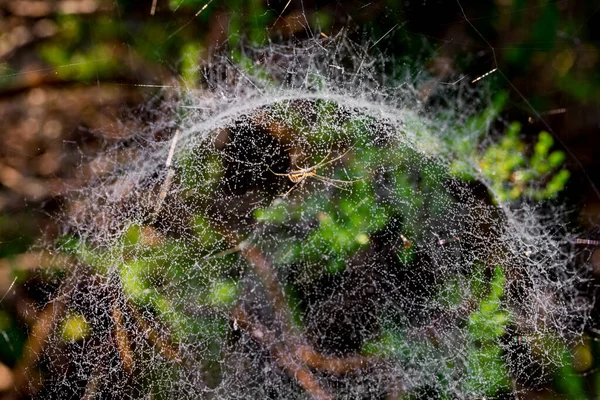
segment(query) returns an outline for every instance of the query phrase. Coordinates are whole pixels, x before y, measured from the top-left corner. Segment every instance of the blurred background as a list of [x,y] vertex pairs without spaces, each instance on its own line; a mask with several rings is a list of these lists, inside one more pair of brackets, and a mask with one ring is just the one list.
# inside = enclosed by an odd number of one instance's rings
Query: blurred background
[[[153,0],[142,1],[104,0],[0,0],[0,393],[8,393],[16,383],[15,368],[22,363],[23,347],[40,315],[35,313],[47,300],[48,290],[35,290],[41,278],[33,272],[43,254],[29,250],[38,242],[61,234],[60,211],[68,192],[83,186],[98,166],[86,162],[108,143],[133,138],[162,114],[153,107],[170,96],[169,87],[202,87],[197,67],[210,61],[213,54],[229,51],[233,60],[240,59],[239,46],[266,46],[270,43],[317,37],[331,37],[341,32],[389,58],[392,64],[405,64],[416,73],[426,73],[447,84],[463,79],[509,97],[500,114],[503,120],[520,122],[524,140],[533,143],[541,130],[550,131],[558,148],[563,149],[571,176],[559,199],[573,214],[573,222],[584,238],[595,240],[600,217],[600,2],[589,0],[574,1],[514,0],[476,1],[421,0],[417,1],[375,0],[346,1],[286,0]],[[558,385],[540,397],[595,398],[600,382],[600,350],[594,333],[590,329],[589,340],[577,349],[568,385]],[[154,133],[159,140],[168,134],[157,129]]]

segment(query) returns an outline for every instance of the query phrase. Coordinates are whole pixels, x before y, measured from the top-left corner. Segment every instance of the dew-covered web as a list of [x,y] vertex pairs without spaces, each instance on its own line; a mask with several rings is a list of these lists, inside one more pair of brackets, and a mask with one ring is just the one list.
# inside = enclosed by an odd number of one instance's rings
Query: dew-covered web
[[[410,74],[390,74],[386,61],[341,35],[288,45],[271,45],[262,50],[246,50],[240,58],[255,64],[216,58],[201,70],[206,86],[200,91],[183,89],[159,111],[164,117],[150,129],[172,131],[171,140],[153,142],[148,134],[106,150],[90,186],[73,194],[64,219],[65,233],[53,249],[69,267],[56,296],[44,313],[57,324],[38,362],[45,382],[43,396],[62,398],[75,395],[90,398],[378,398],[423,397],[472,398],[513,393],[548,382],[563,360],[565,348],[580,336],[592,306],[584,297],[586,271],[577,268],[568,230],[560,224],[561,212],[500,201],[475,160],[459,150],[470,143],[479,143],[489,124],[468,123],[487,106],[486,96],[464,82],[437,86],[438,96],[461,107],[425,103],[418,82]],[[78,327],[85,332],[83,340],[64,343],[65,333]]]

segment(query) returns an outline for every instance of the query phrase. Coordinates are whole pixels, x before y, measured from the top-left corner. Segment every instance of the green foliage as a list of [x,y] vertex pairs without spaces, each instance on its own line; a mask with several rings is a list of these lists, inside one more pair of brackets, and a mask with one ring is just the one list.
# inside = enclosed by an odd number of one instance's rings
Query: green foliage
[[239,292],[236,283],[230,280],[221,280],[215,282],[210,289],[208,296],[209,302],[215,305],[220,306],[226,306],[230,307],[237,300]]
[[91,245],[80,239],[72,235],[66,235],[58,239],[56,246],[57,250],[65,254],[73,256],[78,260],[90,267],[98,273],[105,274],[108,270],[108,266],[115,254],[115,250],[107,251],[91,247]]
[[[457,362],[440,368],[448,374],[464,374],[464,383],[467,391],[473,393],[483,393],[487,396],[496,396],[501,392],[510,390],[510,378],[504,357],[504,352],[498,341],[506,332],[507,327],[511,321],[510,315],[504,308],[501,301],[504,289],[504,276],[501,268],[497,266],[494,270],[494,276],[487,286],[488,293],[480,299],[476,292],[481,283],[473,286],[472,301],[478,301],[477,309],[467,317],[468,333],[468,351],[465,358],[465,366]],[[364,344],[362,350],[364,355],[384,357],[403,361],[419,359],[421,351],[424,357],[433,351],[442,351],[426,340],[417,340],[407,338],[400,328],[388,322],[384,326],[379,337]],[[459,300],[451,292],[456,293],[461,289],[450,283],[440,294],[452,303],[457,304]],[[473,280],[477,279],[474,275]]]
[[38,229],[33,218],[35,216],[28,213],[22,213],[14,214],[9,215],[5,214],[0,214],[0,258],[8,257],[25,252],[33,243],[33,239]]
[[484,175],[491,183],[491,189],[499,201],[510,201],[525,197],[534,199],[538,201],[553,198],[563,190],[570,175],[569,171],[561,167],[565,159],[564,153],[558,150],[550,152],[554,142],[552,136],[546,132],[541,132],[533,149],[533,153],[529,158],[526,154],[526,145],[519,137],[520,123],[515,122],[510,125],[506,134],[499,143],[489,146],[479,160],[479,165]]
[[[551,151],[555,141],[548,132],[543,131],[539,133],[537,141],[531,150],[520,136],[521,124],[515,121],[509,125],[505,134],[499,141],[488,146],[483,150],[477,150],[477,141],[458,139],[464,134],[459,131],[452,146],[459,154],[473,158],[482,174],[490,184],[490,190],[498,202],[509,202],[521,199],[528,198],[538,201],[555,198],[564,188],[570,176],[570,172],[564,168],[565,154],[559,150]],[[504,101],[497,100],[484,114],[472,117],[466,128],[466,132],[487,132],[489,128],[489,121],[496,116]],[[468,162],[458,157],[453,162],[451,168],[454,175],[462,179],[469,180],[473,179]]]
[[384,358],[393,358],[401,360],[407,360],[419,350],[419,344],[410,342],[401,331],[391,326],[386,326],[384,329],[382,334],[376,339],[365,343],[362,348],[362,354],[369,356],[378,356]]
[[[503,336],[510,321],[510,314],[503,309],[501,302],[504,289],[504,277],[501,267],[495,267],[493,278],[489,286],[489,294],[478,304],[478,310],[471,314],[468,319],[468,327],[472,346],[469,351],[466,382],[469,389],[479,393],[483,392],[489,395],[496,395],[500,390],[510,390],[510,380],[507,368],[503,359],[503,351],[498,343],[498,339]],[[481,387],[481,382],[485,382],[485,387]]]
[[191,42],[182,46],[180,59],[182,63],[181,68],[181,76],[183,81],[188,85],[195,86],[199,82],[198,65],[201,55],[202,47],[199,43]]
[[121,69],[121,65],[114,56],[114,45],[108,41],[118,29],[114,22],[105,18],[98,19],[95,24],[87,24],[73,16],[61,16],[56,20],[61,35],[57,40],[42,44],[38,49],[38,53],[42,60],[55,68],[56,74],[60,79],[86,82],[106,78],[114,75]]
[[510,391],[510,378],[505,364],[502,358],[503,352],[502,348],[497,344],[493,344],[477,349],[471,350],[467,356],[468,362],[468,374],[466,380],[466,386],[476,393],[485,393],[488,395],[493,396],[502,391]]
[[[289,263],[299,259],[316,262],[323,259],[323,255],[328,255],[327,270],[333,274],[344,270],[346,260],[360,249],[369,243],[369,235],[382,228],[389,218],[384,207],[377,204],[374,198],[373,188],[371,184],[363,180],[356,183],[354,188],[350,191],[338,202],[330,202],[325,194],[316,195],[298,207],[293,206],[288,203],[279,202],[272,207],[255,211],[257,220],[265,223],[276,224],[290,224],[305,218],[314,218],[318,220],[318,227],[309,234],[304,240],[293,242],[281,262]],[[364,218],[367,214],[371,218]]]
[[564,348],[562,352],[562,366],[555,375],[554,383],[555,387],[569,399],[580,400],[588,399],[585,388],[586,385],[584,377],[573,367],[573,354],[568,349]]
[[62,340],[69,342],[79,341],[84,340],[89,337],[91,333],[91,329],[90,325],[86,320],[84,316],[80,314],[72,314],[63,319],[60,331]]
[[9,312],[0,308],[0,362],[10,365],[14,365],[20,358],[23,352],[23,347],[25,343],[26,336],[20,328],[18,323]]
[[[186,241],[174,239],[161,240],[157,243],[149,236],[148,227],[133,225],[124,231],[120,241],[116,241],[113,247],[92,249],[82,241],[72,237],[63,237],[59,243],[58,248],[65,253],[73,255],[102,275],[112,275],[115,260],[123,260],[117,270],[123,292],[138,306],[152,309],[172,330],[172,334],[180,340],[192,337],[209,342],[215,340],[226,332],[224,320],[211,318],[205,320],[189,317],[183,310],[186,301],[193,295],[193,303],[229,308],[238,297],[237,281],[227,277],[227,273],[235,264],[230,256],[211,260],[205,256],[224,249],[222,238],[210,228],[205,219],[199,215],[194,220],[194,228],[197,235]],[[65,327],[65,337],[75,341],[73,332],[81,325],[80,320],[74,320]],[[189,269],[194,269],[199,272],[191,275]]]
[[469,317],[469,331],[473,338],[482,343],[492,342],[499,338],[504,334],[507,324],[510,319],[508,313],[502,310],[501,303],[501,298],[503,293],[504,279],[503,273],[501,267],[496,267],[494,271],[494,277],[490,284],[490,291],[487,297],[479,303],[479,309]]
[[[291,201],[274,201],[269,207],[255,210],[254,215],[258,222],[270,225],[284,227],[310,220],[318,221],[316,227],[304,237],[292,237],[282,243],[276,261],[279,266],[298,262],[326,265],[325,271],[334,274],[344,271],[349,258],[368,247],[371,236],[385,227],[393,216],[397,216],[405,221],[405,236],[416,238],[419,234],[414,227],[419,226],[418,215],[425,216],[426,212],[434,216],[441,216],[452,201],[443,185],[444,169],[434,163],[425,163],[420,172],[422,178],[419,188],[408,171],[415,166],[411,162],[422,163],[420,156],[407,146],[384,148],[374,147],[363,139],[362,120],[356,119],[347,123],[343,131],[331,128],[336,107],[330,102],[319,102],[319,118],[307,138],[318,149],[328,148],[321,143],[335,142],[342,139],[354,141],[350,146],[351,152],[343,171],[339,170],[327,175],[340,180],[357,180],[346,190],[336,189],[336,196],[332,197],[326,190],[310,190],[310,195],[301,202]],[[390,195],[395,199],[393,203],[379,200],[375,193],[376,187],[370,175],[378,169],[387,170],[390,183]],[[414,259],[415,249],[410,245],[398,250],[397,256],[402,262],[409,263]],[[305,165],[314,165],[329,155],[318,150]],[[309,177],[305,185],[332,186],[325,183],[311,182]],[[289,195],[293,200],[302,190],[297,188]],[[428,211],[417,212],[421,206]]]

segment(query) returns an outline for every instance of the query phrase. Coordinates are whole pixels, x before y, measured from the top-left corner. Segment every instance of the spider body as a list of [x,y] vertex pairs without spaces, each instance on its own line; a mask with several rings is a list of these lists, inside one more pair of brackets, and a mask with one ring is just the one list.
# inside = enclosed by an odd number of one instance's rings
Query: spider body
[[305,179],[312,176],[316,176],[317,175],[316,170],[316,168],[308,168],[299,170],[291,172],[287,175],[287,176],[291,182],[295,183],[299,183]]
[[327,160],[331,156],[331,151],[318,163],[316,165],[309,167],[296,169],[288,173],[278,173],[273,171],[270,166],[266,165],[267,169],[276,176],[283,176],[288,178],[295,185],[285,193],[280,196],[285,197],[300,184],[301,186],[307,178],[311,177],[343,190],[348,190],[342,185],[350,184],[356,182],[361,179],[355,180],[340,180],[322,176],[317,174],[317,169],[325,166],[343,158],[351,149],[350,147],[346,152],[332,159]]

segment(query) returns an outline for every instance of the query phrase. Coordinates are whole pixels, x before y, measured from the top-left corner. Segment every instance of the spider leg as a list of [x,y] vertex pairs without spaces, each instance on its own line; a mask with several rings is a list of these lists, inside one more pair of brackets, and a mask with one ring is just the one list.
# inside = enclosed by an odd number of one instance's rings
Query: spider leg
[[323,165],[326,165],[325,161],[328,159],[331,154],[331,149],[330,149],[323,159],[318,163],[313,166],[301,168],[294,160],[294,166],[296,170],[292,172],[296,172],[309,171],[314,169],[319,168]]
[[324,158],[321,162],[311,168],[320,168],[324,166],[332,163],[342,158],[352,150],[355,146],[353,145],[354,146],[349,147],[345,152],[338,156],[330,160],[326,161],[325,160],[327,159],[329,155]]
[[363,179],[363,178],[352,180],[343,180],[326,177],[318,175],[314,175],[316,176],[323,180],[330,182],[335,182],[345,184],[349,184],[364,180]]
[[324,158],[317,164],[312,168],[317,168],[323,165],[326,165],[326,160],[331,156],[333,148],[333,143],[330,147],[330,148]]
[[304,182],[304,179],[302,179],[302,180],[294,184],[285,194],[279,195],[281,197],[286,197],[300,184]]
[[[328,178],[317,175],[313,175],[313,177],[327,184],[335,187],[341,190],[349,191],[347,190],[350,190],[334,183],[330,180]],[[345,182],[347,181],[343,181],[341,182]]]

